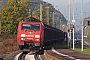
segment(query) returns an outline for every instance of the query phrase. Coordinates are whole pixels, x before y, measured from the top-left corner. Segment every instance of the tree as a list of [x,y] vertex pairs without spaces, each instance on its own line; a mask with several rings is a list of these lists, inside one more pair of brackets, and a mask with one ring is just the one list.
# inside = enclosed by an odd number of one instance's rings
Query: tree
[[[47,13],[46,9],[47,11],[46,7],[49,7],[49,16],[51,26],[52,24],[52,14],[51,14],[53,7],[52,5],[48,3],[49,4],[44,4],[43,7],[42,13],[43,12],[42,14],[43,22],[47,24],[47,14],[45,13]],[[40,6],[39,6],[33,11],[32,16],[40,20]]]
[[25,4],[30,0],[23,0],[25,1],[19,0],[8,0],[7,6],[3,7],[1,11],[0,12],[0,18],[2,25],[1,23],[2,28],[1,26],[1,32],[4,33],[10,33],[14,34],[17,33],[17,27],[19,22],[24,19],[28,16],[28,10],[29,12],[28,4]]

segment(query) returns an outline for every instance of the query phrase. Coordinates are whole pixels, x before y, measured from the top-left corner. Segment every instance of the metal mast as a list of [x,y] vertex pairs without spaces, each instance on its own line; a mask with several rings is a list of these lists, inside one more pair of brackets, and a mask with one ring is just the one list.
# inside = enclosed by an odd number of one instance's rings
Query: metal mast
[[83,0],[82,1],[81,5],[82,5],[81,11],[81,15],[82,25],[82,33],[81,31],[82,35],[82,52],[83,50]]
[[47,11],[47,23],[49,26],[49,7],[46,7]]
[[53,27],[55,27],[54,20],[54,7],[53,10]]
[[[68,30],[70,30],[70,0],[68,0]],[[68,31],[68,39],[69,37],[68,41],[68,45],[69,47],[70,39],[70,35]]]
[[40,3],[40,21],[42,21],[42,4],[43,0],[41,0]]
[[74,0],[73,1],[73,21],[72,19],[73,25],[73,51],[75,47],[74,44],[74,21],[75,23],[74,16]]

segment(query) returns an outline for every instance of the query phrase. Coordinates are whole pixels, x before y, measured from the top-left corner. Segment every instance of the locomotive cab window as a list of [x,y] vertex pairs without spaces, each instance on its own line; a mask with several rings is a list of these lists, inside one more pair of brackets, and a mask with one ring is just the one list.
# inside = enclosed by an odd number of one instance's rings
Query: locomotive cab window
[[40,30],[40,24],[22,24],[22,30]]

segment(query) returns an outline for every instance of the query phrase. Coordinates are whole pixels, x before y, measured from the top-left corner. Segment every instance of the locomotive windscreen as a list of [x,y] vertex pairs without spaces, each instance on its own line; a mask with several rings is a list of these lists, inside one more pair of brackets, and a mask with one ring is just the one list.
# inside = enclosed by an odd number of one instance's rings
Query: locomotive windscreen
[[40,24],[22,24],[22,30],[40,30]]

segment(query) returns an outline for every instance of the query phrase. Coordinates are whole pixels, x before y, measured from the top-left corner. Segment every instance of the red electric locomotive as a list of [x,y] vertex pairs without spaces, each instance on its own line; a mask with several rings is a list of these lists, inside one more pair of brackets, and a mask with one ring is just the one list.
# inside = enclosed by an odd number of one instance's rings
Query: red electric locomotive
[[64,32],[60,30],[47,25],[39,21],[37,22],[38,21],[30,21],[32,20],[37,20],[34,18],[32,18],[28,20],[31,20],[29,21],[21,21],[18,26],[18,33],[17,38],[17,42],[19,46],[20,50],[26,49],[33,50],[39,50],[43,48],[44,47],[58,43],[62,42],[61,43],[64,41]]
[[21,21],[18,26],[18,37],[17,35],[18,40],[17,40],[19,47],[21,50],[24,49],[33,49],[40,48],[42,45],[43,39],[43,35],[44,31],[43,33],[44,28],[43,27],[43,23],[39,22],[27,22]]

